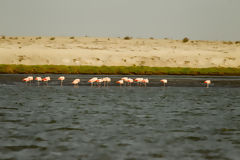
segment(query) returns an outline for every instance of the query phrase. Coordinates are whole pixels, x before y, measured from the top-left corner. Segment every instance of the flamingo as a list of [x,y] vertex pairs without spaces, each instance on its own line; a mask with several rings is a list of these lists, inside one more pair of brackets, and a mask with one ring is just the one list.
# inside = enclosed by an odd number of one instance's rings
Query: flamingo
[[28,76],[27,78],[29,79],[30,84],[31,86],[31,81],[33,81],[33,76]]
[[[128,77],[124,77],[120,79],[124,81],[122,82],[128,82]],[[126,83],[125,84],[126,86]]]
[[211,83],[211,81],[210,80],[207,80],[203,82],[207,84],[207,88],[209,88],[209,86]]
[[35,80],[38,81],[38,85],[39,87],[39,82],[43,80],[42,79],[41,77],[36,77]]
[[26,86],[28,81],[29,83],[30,79],[27,77],[28,78],[24,78],[23,80],[25,83],[26,81]]
[[71,83],[75,85],[73,86],[78,86],[78,84],[80,81],[80,79],[76,79]]
[[88,82],[91,83],[91,88],[93,86],[94,82],[97,82],[95,81],[99,78],[96,77],[91,78]]
[[41,80],[47,83],[46,84],[48,87],[48,81],[52,80],[49,78],[51,77],[46,77]]
[[98,79],[95,81],[98,83],[98,87],[101,87],[102,82],[104,82],[102,78]]
[[65,79],[65,77],[63,76],[61,76],[57,79],[61,81],[60,85],[62,86],[62,84]]
[[142,84],[143,82],[146,88],[146,84],[149,83],[149,79],[147,78],[145,79],[143,79],[142,82]]
[[121,88],[121,85],[125,83],[124,82],[122,79],[116,82],[116,83],[120,84],[120,86]]
[[138,84],[140,87],[140,82],[142,82],[143,78],[135,78],[137,79],[133,80],[137,82],[137,86]]
[[127,81],[129,86],[131,86],[131,82],[132,83],[135,81],[133,79],[129,78],[128,77],[128,81]]
[[105,77],[104,79],[103,77],[104,86],[105,88],[105,82],[108,88],[108,82],[109,84],[111,82],[111,78],[107,77]]
[[164,84],[164,88],[167,83],[168,82],[167,79],[163,79],[159,81],[162,82]]

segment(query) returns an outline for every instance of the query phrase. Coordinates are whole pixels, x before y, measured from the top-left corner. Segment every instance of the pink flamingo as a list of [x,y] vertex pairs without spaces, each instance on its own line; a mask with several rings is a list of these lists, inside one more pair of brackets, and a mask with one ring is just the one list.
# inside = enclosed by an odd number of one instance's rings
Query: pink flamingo
[[111,78],[107,77],[105,77],[104,79],[103,77],[104,86],[105,88],[105,84],[108,88],[108,84],[111,82]]
[[129,78],[128,77],[128,81],[127,81],[129,86],[131,86],[131,84],[135,81],[133,79]]
[[211,83],[211,81],[210,80],[207,80],[203,82],[207,84],[207,88],[209,88],[209,86]]
[[62,84],[65,79],[65,77],[63,76],[61,76],[57,79],[61,81],[60,85],[62,86]]
[[166,80],[168,79],[163,79],[159,81],[162,82],[164,84],[164,88],[165,87],[168,81]]
[[33,76],[28,76],[27,78],[29,79],[30,84],[31,86],[31,81],[33,81]]
[[148,82],[149,84],[149,79],[143,79],[142,82],[145,86],[145,88]]
[[94,83],[95,82],[96,82],[98,78],[96,77],[91,78],[88,82],[91,83],[91,87],[93,87]]
[[115,82],[121,85],[119,86],[122,87],[120,86],[125,83],[124,82],[123,80],[118,80],[120,81]]
[[122,82],[127,82],[123,84],[125,84],[125,87],[128,81],[128,77],[124,77],[120,79],[124,81]]
[[42,79],[41,77],[36,77],[35,80],[38,81],[38,85],[39,87],[39,82],[43,80]]
[[140,86],[141,83],[143,79],[144,78],[136,78],[134,81],[138,83],[136,84]]
[[23,80],[25,83],[26,81],[26,86],[28,81],[29,83],[30,79],[27,77],[28,78],[24,78]]
[[51,77],[46,77],[41,80],[47,83],[46,84],[48,87],[48,81],[52,80],[49,78]]
[[98,83],[98,87],[101,87],[102,82],[104,82],[103,79],[97,79],[96,82]]
[[80,83],[80,79],[76,79],[71,83],[74,84],[74,87],[79,85],[77,84]]

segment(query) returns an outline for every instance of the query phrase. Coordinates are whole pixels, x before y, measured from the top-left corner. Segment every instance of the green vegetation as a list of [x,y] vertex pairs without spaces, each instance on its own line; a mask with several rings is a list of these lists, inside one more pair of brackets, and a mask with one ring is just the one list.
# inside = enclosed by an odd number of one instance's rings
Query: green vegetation
[[55,37],[51,37],[50,40],[55,40]]
[[4,64],[0,65],[0,73],[3,74],[17,74],[15,73],[22,74],[45,74],[49,73],[56,74],[110,74],[131,75],[240,75],[240,68],[177,68],[161,67],[157,67],[135,66],[103,66],[99,67],[95,66],[75,66],[53,65],[2,65]]
[[189,40],[190,39],[186,37],[181,41],[184,43],[188,42]]
[[224,44],[230,45],[234,43],[231,41],[223,41],[223,45]]
[[41,37],[36,37],[36,40],[43,38]]
[[133,38],[131,37],[128,36],[124,37],[124,40],[131,40]]

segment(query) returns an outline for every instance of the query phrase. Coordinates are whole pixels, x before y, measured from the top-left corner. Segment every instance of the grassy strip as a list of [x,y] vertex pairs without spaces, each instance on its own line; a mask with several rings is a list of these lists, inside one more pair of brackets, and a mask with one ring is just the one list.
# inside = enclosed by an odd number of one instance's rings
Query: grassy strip
[[166,67],[157,67],[135,66],[103,66],[99,67],[95,66],[75,66],[53,65],[2,65],[4,64],[0,65],[0,73],[3,74],[49,74],[47,73],[56,74],[113,74],[118,75],[116,74],[123,75],[240,75],[240,68],[188,68]]

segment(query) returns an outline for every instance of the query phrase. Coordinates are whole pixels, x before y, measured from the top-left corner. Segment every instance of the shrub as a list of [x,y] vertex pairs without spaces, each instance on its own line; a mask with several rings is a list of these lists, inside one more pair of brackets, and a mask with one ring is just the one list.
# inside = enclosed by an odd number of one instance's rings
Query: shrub
[[131,37],[128,36],[124,37],[124,40],[129,40],[133,38]]
[[240,41],[236,41],[235,44],[240,44]]
[[149,39],[154,40],[154,37],[150,37]]
[[51,37],[50,40],[55,40],[55,37]]
[[188,42],[189,40],[190,39],[186,37],[181,41],[184,43]]
[[7,37],[3,36],[0,38],[4,39]]
[[41,37],[36,37],[36,40],[43,38]]
[[71,38],[70,36],[70,39],[74,39],[73,35]]
[[231,41],[223,41],[223,45],[224,44],[230,45],[234,43]]

